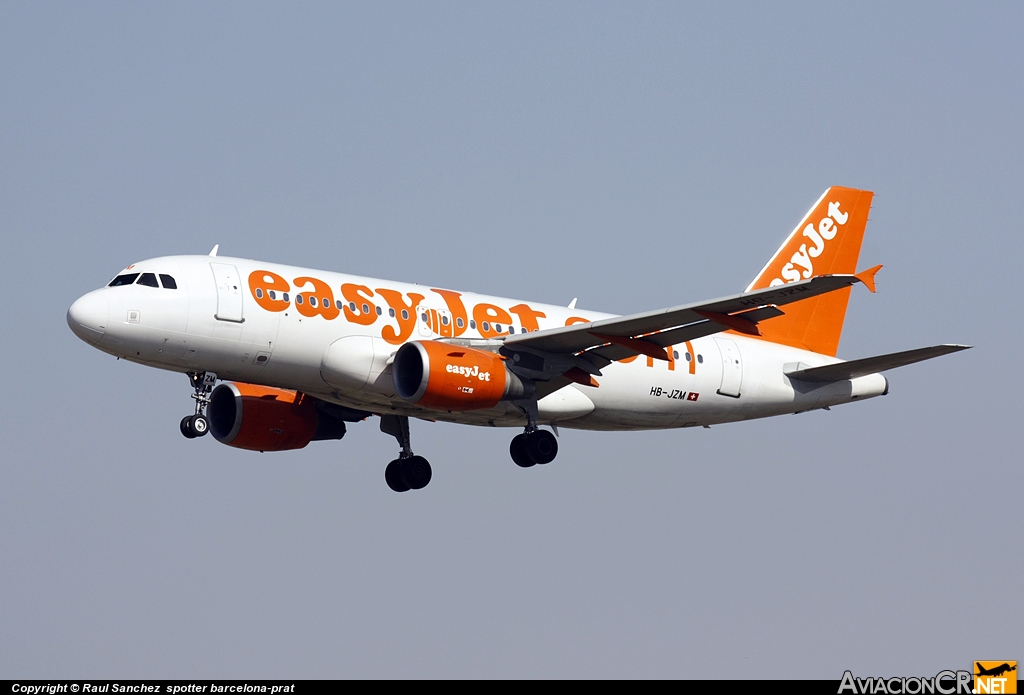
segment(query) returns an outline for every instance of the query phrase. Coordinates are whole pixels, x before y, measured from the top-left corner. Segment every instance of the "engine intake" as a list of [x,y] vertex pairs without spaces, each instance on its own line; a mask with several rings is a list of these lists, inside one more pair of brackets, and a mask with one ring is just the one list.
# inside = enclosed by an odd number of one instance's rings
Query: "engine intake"
[[525,382],[507,368],[503,359],[496,353],[434,341],[414,341],[405,344],[397,351],[393,364],[393,376],[396,393],[405,400],[428,408],[441,410],[460,411],[491,408],[500,401],[531,396],[535,387],[532,382]]
[[261,451],[280,451],[304,448],[311,440],[342,439],[346,431],[345,422],[317,407],[317,399],[298,392],[236,382],[224,382],[213,390],[207,412],[211,432],[218,441],[237,448]]

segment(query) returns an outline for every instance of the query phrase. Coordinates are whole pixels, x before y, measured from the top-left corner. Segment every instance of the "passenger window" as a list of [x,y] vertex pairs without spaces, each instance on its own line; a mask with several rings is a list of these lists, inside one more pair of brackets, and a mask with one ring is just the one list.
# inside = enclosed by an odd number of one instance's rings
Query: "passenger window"
[[464,321],[461,317],[457,317],[459,318],[456,318],[456,323],[457,327],[461,329],[462,328],[464,327]]
[[165,274],[160,274],[159,277],[163,288],[170,289],[177,289],[176,283],[173,277],[169,275]]
[[[295,300],[296,304],[300,305],[304,303],[304,300],[303,295],[300,294],[296,296]],[[259,292],[259,290],[256,291]]]
[[159,286],[155,273],[143,273],[136,284],[157,288],[160,287]]
[[377,306],[376,309],[376,314],[379,316],[383,315],[382,314],[382,310],[380,306]]
[[109,287],[132,285],[140,274],[136,273],[131,274],[126,274],[117,276],[109,283]]

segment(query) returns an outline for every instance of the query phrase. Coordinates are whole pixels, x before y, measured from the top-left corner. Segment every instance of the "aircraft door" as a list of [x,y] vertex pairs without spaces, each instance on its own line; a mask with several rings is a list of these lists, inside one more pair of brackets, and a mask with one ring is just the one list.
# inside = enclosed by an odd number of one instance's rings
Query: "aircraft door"
[[244,321],[242,310],[242,294],[241,283],[238,272],[234,265],[222,263],[210,263],[217,290],[217,309],[214,317],[221,321],[240,323]]
[[418,334],[423,337],[434,337],[434,332],[432,329],[432,310],[422,305],[415,308],[417,322]]
[[437,331],[442,338],[449,338],[454,336],[453,322],[449,311],[440,309],[437,310],[438,322]]
[[722,369],[722,381],[717,393],[721,395],[739,398],[742,379],[742,366],[739,348],[733,340],[722,338],[714,338],[721,355]]

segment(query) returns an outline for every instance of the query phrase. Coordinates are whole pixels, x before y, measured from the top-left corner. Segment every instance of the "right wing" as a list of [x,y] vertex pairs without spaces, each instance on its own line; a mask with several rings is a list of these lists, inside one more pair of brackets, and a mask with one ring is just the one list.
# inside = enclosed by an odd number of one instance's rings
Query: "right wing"
[[861,275],[829,275],[709,301],[678,306],[642,313],[511,336],[504,340],[505,350],[527,349],[555,355],[578,355],[582,353],[599,368],[615,360],[638,354],[645,354],[666,360],[665,347],[730,329],[758,336],[757,323],[784,314],[776,307],[846,288],[863,280]]
[[537,382],[537,398],[553,392],[572,382],[590,386],[599,385],[593,377],[601,375],[601,369],[614,361],[641,354],[664,360],[670,359],[666,347],[730,329],[759,336],[758,323],[784,314],[778,307],[849,287],[860,282],[873,289],[872,279],[877,267],[856,275],[830,275],[708,301],[511,336],[504,340],[498,352],[510,359],[509,367],[519,375]]

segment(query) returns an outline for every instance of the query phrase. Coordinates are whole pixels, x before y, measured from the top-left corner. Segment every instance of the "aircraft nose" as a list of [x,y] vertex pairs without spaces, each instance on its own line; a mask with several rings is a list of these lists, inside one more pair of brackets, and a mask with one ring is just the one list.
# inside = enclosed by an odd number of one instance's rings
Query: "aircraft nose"
[[78,337],[87,342],[95,344],[102,338],[106,328],[109,312],[108,301],[101,291],[94,291],[81,297],[72,304],[67,313],[67,321],[70,328]]

